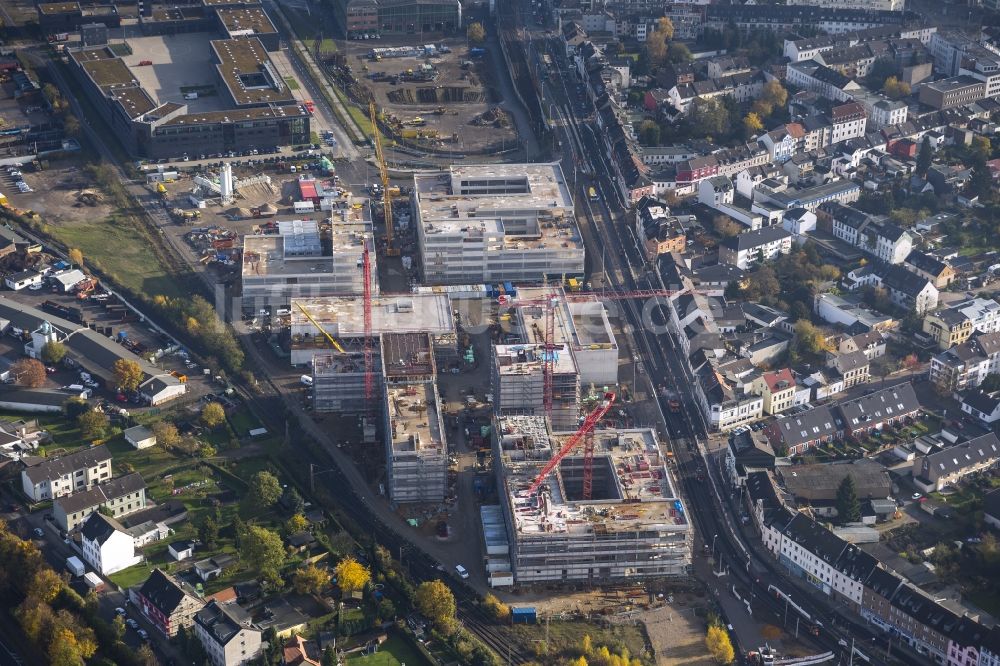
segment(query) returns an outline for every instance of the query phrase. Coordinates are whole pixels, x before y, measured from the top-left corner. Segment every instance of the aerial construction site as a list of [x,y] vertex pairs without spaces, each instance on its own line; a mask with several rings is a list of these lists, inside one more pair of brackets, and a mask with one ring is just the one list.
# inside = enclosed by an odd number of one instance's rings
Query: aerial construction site
[[[576,433],[550,431],[544,418],[535,416],[499,417],[493,447],[501,512],[506,523],[509,570],[516,585],[565,581],[595,583],[628,579],[687,575],[692,553],[692,532],[686,509],[676,490],[652,429],[604,429],[588,422]],[[493,555],[487,568],[502,580],[504,556]]]

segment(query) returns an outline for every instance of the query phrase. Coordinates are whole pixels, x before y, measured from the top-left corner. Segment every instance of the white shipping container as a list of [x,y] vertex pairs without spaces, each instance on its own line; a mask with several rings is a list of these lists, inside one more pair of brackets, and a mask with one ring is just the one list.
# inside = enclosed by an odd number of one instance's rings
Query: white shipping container
[[315,212],[315,204],[311,201],[300,201],[295,203],[294,201],[293,208],[296,213]]

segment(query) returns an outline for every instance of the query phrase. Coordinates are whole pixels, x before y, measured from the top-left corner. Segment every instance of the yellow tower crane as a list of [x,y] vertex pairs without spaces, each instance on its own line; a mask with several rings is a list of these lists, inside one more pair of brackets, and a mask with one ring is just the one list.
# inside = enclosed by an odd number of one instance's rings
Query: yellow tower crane
[[399,256],[399,250],[395,248],[393,235],[394,227],[393,223],[391,187],[382,144],[381,134],[378,127],[377,108],[374,102],[370,102],[369,110],[375,148],[375,155],[379,170],[383,193],[383,209],[386,232],[386,244],[385,255],[390,256]]

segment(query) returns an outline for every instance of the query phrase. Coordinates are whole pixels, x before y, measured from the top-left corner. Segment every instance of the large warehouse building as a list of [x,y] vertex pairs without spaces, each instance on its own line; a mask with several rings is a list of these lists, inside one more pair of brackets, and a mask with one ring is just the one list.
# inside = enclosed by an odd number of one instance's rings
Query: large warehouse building
[[[533,496],[526,495],[535,477],[572,433],[549,433],[543,417],[516,416],[497,419],[494,447],[500,501],[508,536],[510,570],[517,585],[559,582],[596,583],[687,575],[692,560],[692,532],[687,513],[664,463],[654,432],[649,429],[599,430],[594,433],[593,482],[592,500],[583,500],[583,457],[581,452],[564,459]],[[495,571],[505,563],[488,561],[488,570]]]

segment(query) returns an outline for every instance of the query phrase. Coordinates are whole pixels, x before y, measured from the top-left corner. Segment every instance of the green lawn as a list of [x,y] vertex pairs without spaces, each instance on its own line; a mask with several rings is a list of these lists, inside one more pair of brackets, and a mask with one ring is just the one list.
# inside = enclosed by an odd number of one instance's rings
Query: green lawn
[[300,89],[300,85],[295,77],[288,76],[283,78],[284,79],[290,90],[296,90]]
[[407,666],[431,666],[427,659],[401,635],[394,633],[378,648],[376,653],[363,656],[359,653],[354,653],[346,657],[346,662],[358,666],[399,666],[403,664]]
[[79,429],[61,415],[40,415],[11,412],[0,412],[0,420],[11,422],[22,420],[29,421],[36,420],[40,428],[48,432],[52,437],[52,443],[39,447],[39,455],[48,455],[59,450],[70,452],[90,445],[80,438]]
[[46,225],[44,230],[68,247],[80,248],[86,262],[93,265],[119,284],[137,293],[144,293],[150,298],[156,295],[175,297],[183,295],[176,279],[170,275],[137,229],[138,221],[126,216],[114,216],[107,218],[78,221],[65,225]]
[[259,420],[248,411],[244,406],[226,415],[230,425],[238,437],[246,437],[250,430],[261,427]]
[[110,575],[109,578],[117,585],[124,590],[140,584],[146,580],[152,572],[152,565],[145,563],[142,563]]

